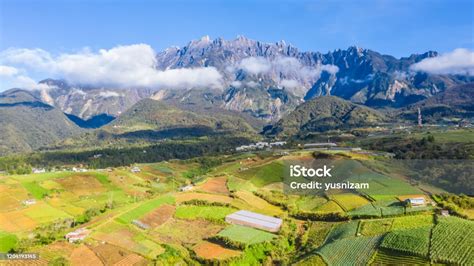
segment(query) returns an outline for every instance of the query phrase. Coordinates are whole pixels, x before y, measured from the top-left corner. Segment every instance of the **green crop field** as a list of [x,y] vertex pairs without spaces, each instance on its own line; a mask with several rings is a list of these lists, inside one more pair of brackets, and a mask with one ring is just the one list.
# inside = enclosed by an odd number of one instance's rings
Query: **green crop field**
[[0,231],[0,252],[7,252],[11,249],[15,247],[18,241],[18,239],[16,236],[16,235],[3,232]]
[[33,197],[37,199],[41,199],[45,197],[48,193],[49,191],[46,189],[42,187],[36,182],[26,182],[22,184]]
[[341,239],[330,243],[325,245],[317,251],[328,265],[366,265],[374,253],[377,246],[380,241],[380,237],[351,237],[349,238]]
[[183,205],[176,208],[175,218],[186,219],[193,219],[202,218],[212,220],[224,220],[225,216],[236,211],[235,209],[227,207],[215,206],[201,206],[187,205]]
[[389,233],[384,237],[381,247],[420,256],[427,257],[429,252],[430,238],[431,227],[422,227],[410,229],[393,231]]
[[312,222],[310,225],[308,235],[308,239],[306,244],[308,245],[308,249],[314,249],[320,247],[324,242],[326,238],[331,230],[333,226],[333,223],[325,222]]
[[341,213],[345,211],[336,203],[337,202],[332,201],[329,201],[314,210],[317,212],[326,213]]
[[406,229],[431,226],[433,223],[433,216],[429,214],[425,214],[427,215],[414,215],[394,218],[394,220],[392,226],[392,230]]
[[67,218],[71,218],[72,216],[63,211],[60,210],[52,207],[48,204],[43,202],[39,202],[35,204],[30,206],[23,211],[24,214],[32,219],[36,222],[40,224],[43,224],[55,221],[55,220]]
[[232,225],[219,232],[218,236],[229,239],[229,240],[249,245],[268,241],[272,240],[276,235],[270,233],[249,227],[242,226],[236,225]]
[[430,265],[429,260],[424,258],[404,253],[391,250],[384,249],[382,248],[377,251],[374,259],[371,265]]
[[358,227],[359,222],[357,221],[350,221],[348,222],[340,223],[340,224],[333,226],[326,239],[326,243],[327,243],[344,238],[353,237],[356,235]]
[[348,211],[361,207],[370,203],[367,199],[355,194],[346,193],[342,194],[339,194],[331,195],[330,198],[340,205],[344,210],[344,211]]
[[377,220],[367,220],[361,221],[361,224],[359,228],[359,232],[361,235],[368,236],[372,236],[379,235],[383,234],[391,230],[393,220],[391,219],[379,219]]
[[366,216],[381,217],[381,212],[380,208],[377,208],[372,205],[373,204],[370,204],[366,205],[348,212],[347,214],[350,216]]
[[239,176],[252,182],[252,184],[258,187],[262,187],[269,184],[277,182],[281,182],[283,179],[284,169],[284,165],[280,162],[276,161],[270,163],[247,170],[240,173]]
[[129,223],[136,219],[137,219],[163,204],[173,204],[174,202],[174,198],[170,196],[161,196],[163,197],[156,198],[146,202],[135,208],[121,215],[117,218],[118,221],[124,223]]
[[432,234],[431,255],[431,259],[441,262],[457,264],[472,265],[474,264],[474,254],[473,250],[474,244],[474,222],[455,217],[440,217],[438,222],[434,228]]

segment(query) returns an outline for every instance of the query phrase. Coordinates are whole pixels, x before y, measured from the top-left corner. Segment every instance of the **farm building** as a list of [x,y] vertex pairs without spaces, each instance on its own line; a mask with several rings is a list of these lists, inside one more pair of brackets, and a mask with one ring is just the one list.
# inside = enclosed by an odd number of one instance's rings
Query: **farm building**
[[269,144],[271,147],[276,146],[283,146],[287,144],[287,142],[285,141],[278,141],[276,142],[272,142]]
[[282,224],[282,219],[277,218],[256,213],[244,210],[241,210],[234,213],[230,214],[226,216],[225,221],[229,223],[239,225],[251,227],[271,232],[278,232]]
[[406,200],[412,207],[423,206],[426,204],[425,199],[422,197],[419,197],[415,198],[410,198]]
[[65,235],[65,238],[71,243],[81,241],[91,232],[85,228],[80,228],[76,230]]
[[138,173],[142,170],[138,167],[136,166],[132,168],[131,171],[133,173]]
[[27,199],[22,201],[23,205],[27,206],[36,204],[36,200],[34,199]]
[[34,174],[43,173],[44,173],[47,171],[43,168],[33,168],[32,171]]
[[193,185],[190,184],[190,185],[183,186],[178,189],[182,192],[183,192],[192,190],[193,186]]

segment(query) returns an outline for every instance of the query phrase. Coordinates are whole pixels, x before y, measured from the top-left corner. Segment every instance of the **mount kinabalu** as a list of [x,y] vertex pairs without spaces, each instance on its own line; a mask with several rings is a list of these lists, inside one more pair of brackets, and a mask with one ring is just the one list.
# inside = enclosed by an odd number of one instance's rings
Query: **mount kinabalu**
[[398,59],[389,55],[382,55],[374,51],[355,47],[326,53],[312,52],[301,52],[297,48],[282,41],[275,43],[265,43],[241,37],[233,40],[216,39],[212,40],[208,37],[204,37],[181,48],[175,47],[169,48],[156,55],[156,69],[161,70],[180,68],[207,67],[215,67],[222,76],[222,86],[220,90],[205,88],[178,90],[163,88],[127,88],[123,89],[90,87],[70,85],[62,81],[50,80],[41,81],[58,87],[47,91],[37,92],[44,102],[57,107],[67,113],[86,119],[104,113],[116,117],[141,99],[150,97],[156,100],[170,101],[186,107],[199,105],[217,107],[246,113],[258,118],[274,122],[306,100],[325,95],[335,95],[353,102],[374,107],[390,106],[395,107],[405,106],[430,97],[452,86],[472,81],[472,77],[457,75],[438,75],[410,71],[410,66],[426,58],[438,56],[436,52],[428,52]]

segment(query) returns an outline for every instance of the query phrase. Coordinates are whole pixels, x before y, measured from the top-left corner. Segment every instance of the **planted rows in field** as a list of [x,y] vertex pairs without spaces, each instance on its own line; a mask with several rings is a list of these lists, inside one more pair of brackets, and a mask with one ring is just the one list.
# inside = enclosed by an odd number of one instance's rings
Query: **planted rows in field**
[[434,228],[432,234],[431,255],[431,259],[441,262],[461,264],[470,265],[474,265],[474,222],[455,217],[442,217]]
[[431,229],[430,227],[422,227],[418,228],[403,230],[392,231],[385,236],[381,244],[381,248],[382,247],[421,256],[426,257],[428,256],[429,250],[430,233]]
[[380,237],[351,237],[349,238],[341,239],[330,243],[323,246],[318,252],[322,257],[328,265],[366,265],[369,261],[375,251],[375,249],[378,244],[380,240]]

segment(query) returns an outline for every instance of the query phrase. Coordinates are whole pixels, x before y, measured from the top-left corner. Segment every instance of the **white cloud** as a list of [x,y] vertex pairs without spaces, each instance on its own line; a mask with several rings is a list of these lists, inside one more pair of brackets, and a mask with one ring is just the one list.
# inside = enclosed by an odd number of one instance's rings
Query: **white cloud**
[[249,57],[243,59],[238,66],[241,69],[251,74],[253,74],[257,75],[261,73],[265,73],[269,71],[271,69],[271,65],[265,58],[261,57]]
[[113,91],[101,91],[99,94],[99,96],[104,98],[115,97],[119,97],[123,95]]
[[258,87],[259,83],[252,81],[250,81],[246,83],[247,86],[251,88],[255,88]]
[[299,82],[295,80],[283,79],[280,83],[280,85],[284,87],[289,89],[293,89],[298,87],[301,86]]
[[[249,57],[244,59],[232,69],[241,69],[250,74],[256,75],[263,74],[273,74],[277,77],[282,79],[279,83],[286,83],[286,85],[295,85],[295,82],[313,82],[319,79],[321,72],[325,71],[331,74],[334,74],[338,72],[338,67],[333,65],[327,65],[305,66],[298,59],[291,57],[280,57],[273,58],[272,60],[261,57]],[[289,84],[285,79],[294,81]]]
[[14,76],[19,73],[18,69],[15,68],[10,66],[0,65],[0,76]]
[[242,82],[236,80],[236,81],[231,82],[231,86],[235,87],[236,88],[240,88],[242,86]]
[[71,83],[100,86],[127,87],[143,87],[177,89],[200,87],[222,88],[222,75],[213,67],[171,69],[163,71],[155,69],[156,60],[154,50],[147,44],[137,44],[126,46],[118,46],[108,50],[102,49],[97,52],[93,52],[87,49],[76,53],[71,53],[54,56],[41,49],[9,49],[0,53],[0,63],[5,62],[23,67],[27,71],[40,72],[46,77],[54,77],[63,78]]
[[435,74],[463,74],[474,75],[474,52],[463,48],[460,48],[433,58],[427,58],[411,66],[411,70],[425,72]]

